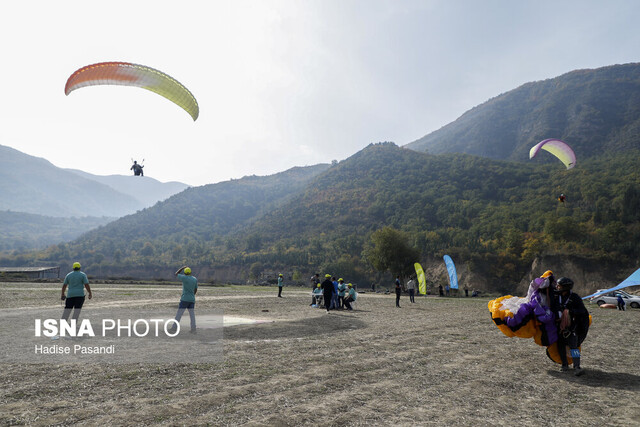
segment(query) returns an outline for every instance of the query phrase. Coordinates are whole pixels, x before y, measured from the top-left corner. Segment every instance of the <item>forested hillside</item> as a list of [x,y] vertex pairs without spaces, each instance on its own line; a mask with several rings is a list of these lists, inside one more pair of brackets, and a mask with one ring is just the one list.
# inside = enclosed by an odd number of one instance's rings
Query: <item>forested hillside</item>
[[[68,245],[59,245],[39,255],[39,260],[66,264],[81,258],[88,271],[126,272],[140,267],[162,271],[183,263],[208,271],[233,267],[238,271],[238,280],[272,269],[292,270],[298,278],[314,270],[337,271],[353,280],[371,278],[376,274],[363,255],[373,231],[388,225],[406,234],[406,239],[424,257],[449,253],[478,273],[495,279],[497,285],[520,280],[536,255],[559,253],[578,256],[607,264],[628,265],[640,255],[640,187],[639,152],[633,151],[583,162],[580,166],[568,171],[559,164],[554,167],[498,161],[462,154],[431,155],[400,148],[391,143],[374,144],[326,170],[327,165],[290,171],[270,177],[252,177],[188,190],[138,214],[123,218],[86,235]],[[556,199],[560,191],[568,196],[563,205]],[[296,182],[298,194],[290,188]]]
[[[547,138],[557,138],[569,143],[578,156],[578,162],[593,156],[599,156],[610,151],[619,151],[640,148],[640,64],[634,63],[589,70],[577,70],[555,78],[542,81],[527,83],[513,90],[498,96],[468,111],[455,121],[432,133],[407,145],[406,147],[435,154],[449,152],[473,154],[486,157],[527,162],[529,150],[536,143]],[[551,155],[544,153],[535,161],[553,161]]]
[[115,218],[101,217],[57,218],[19,212],[0,211],[0,251],[16,251],[23,252],[29,249],[41,249],[51,245],[71,241],[87,231],[106,224]]

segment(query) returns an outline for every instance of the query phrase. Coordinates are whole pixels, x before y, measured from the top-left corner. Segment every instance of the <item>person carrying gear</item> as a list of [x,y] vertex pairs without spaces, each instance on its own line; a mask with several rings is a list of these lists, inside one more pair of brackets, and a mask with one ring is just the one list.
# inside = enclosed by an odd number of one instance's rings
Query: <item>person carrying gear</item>
[[144,176],[143,169],[144,166],[137,163],[138,162],[134,160],[134,162],[130,169],[134,171],[134,175],[137,176]]
[[553,298],[552,309],[557,315],[559,324],[558,331],[558,349],[562,363],[562,372],[569,370],[566,352],[566,347],[568,346],[573,360],[574,374],[577,376],[583,375],[584,371],[581,367],[581,354],[579,348],[587,335],[589,327],[589,314],[580,296],[572,291],[574,283],[570,278],[562,277],[557,281],[556,290]]

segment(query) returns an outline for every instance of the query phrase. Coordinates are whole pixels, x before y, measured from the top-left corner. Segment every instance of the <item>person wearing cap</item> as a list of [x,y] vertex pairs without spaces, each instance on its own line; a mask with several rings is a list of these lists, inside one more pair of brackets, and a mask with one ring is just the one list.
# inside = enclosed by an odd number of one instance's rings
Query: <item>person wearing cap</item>
[[322,283],[321,286],[323,290],[323,295],[325,307],[328,313],[331,309],[331,304],[334,291],[334,285],[331,279],[331,274],[325,274],[325,279]]
[[311,306],[320,308],[322,306],[323,302],[323,291],[320,283],[319,282],[316,286],[316,287],[312,293],[312,302]]
[[357,294],[355,290],[354,291],[353,286],[351,283],[347,284],[348,291],[346,296],[344,300],[344,304],[348,311],[349,310],[353,310],[352,305],[351,307],[351,302],[355,302],[357,298]]
[[[197,292],[198,286],[196,277],[192,276],[191,270],[188,266],[184,266],[174,273],[182,283],[182,293],[177,313],[175,319],[178,325],[185,310],[188,310],[190,317],[190,323],[191,333],[196,333],[195,302],[195,295]],[[171,332],[175,332],[176,328],[175,326],[170,329]]]
[[[92,299],[92,293],[87,276],[84,272],[80,271],[82,265],[78,262],[73,262],[73,271],[66,275],[63,284],[61,292],[61,299],[65,301],[65,307],[63,312],[62,319],[67,320],[73,309],[73,314],[72,319],[78,320],[85,298],[85,294],[84,290],[86,289],[88,294],[88,298]],[[65,296],[65,291],[67,292]]]
[[283,282],[283,274],[279,274],[278,281],[278,297],[282,298],[282,294]]
[[345,307],[344,302],[346,289],[347,287],[342,278],[338,278],[338,307],[342,309]]

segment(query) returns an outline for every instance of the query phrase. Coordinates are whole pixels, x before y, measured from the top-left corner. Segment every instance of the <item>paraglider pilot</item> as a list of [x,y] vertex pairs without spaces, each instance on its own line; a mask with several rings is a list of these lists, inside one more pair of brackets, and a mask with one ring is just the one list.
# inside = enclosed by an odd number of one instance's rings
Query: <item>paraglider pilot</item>
[[586,337],[588,332],[589,324],[589,314],[584,305],[581,298],[577,294],[572,292],[574,283],[571,279],[564,277],[557,280],[557,290],[554,296],[553,309],[557,314],[559,322],[558,335],[558,348],[562,363],[562,371],[569,371],[566,350],[568,345],[573,360],[574,374],[577,376],[583,375],[584,371],[580,365],[580,360],[581,356],[579,347]]
[[134,160],[133,164],[130,169],[134,171],[134,175],[137,176],[144,176],[143,169],[144,166],[137,163],[138,162]]

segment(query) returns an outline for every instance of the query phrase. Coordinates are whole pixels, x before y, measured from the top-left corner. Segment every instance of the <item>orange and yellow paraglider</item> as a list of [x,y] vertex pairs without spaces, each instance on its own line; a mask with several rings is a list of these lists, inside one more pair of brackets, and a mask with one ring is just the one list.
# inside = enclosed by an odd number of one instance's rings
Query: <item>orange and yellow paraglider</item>
[[158,70],[142,65],[124,62],[104,62],[85,66],[77,70],[69,77],[65,86],[65,94],[69,95],[72,91],[86,86],[99,85],[119,85],[139,87],[152,91],[168,99],[184,109],[195,121],[199,115],[199,106],[193,94],[182,84],[168,75]]

